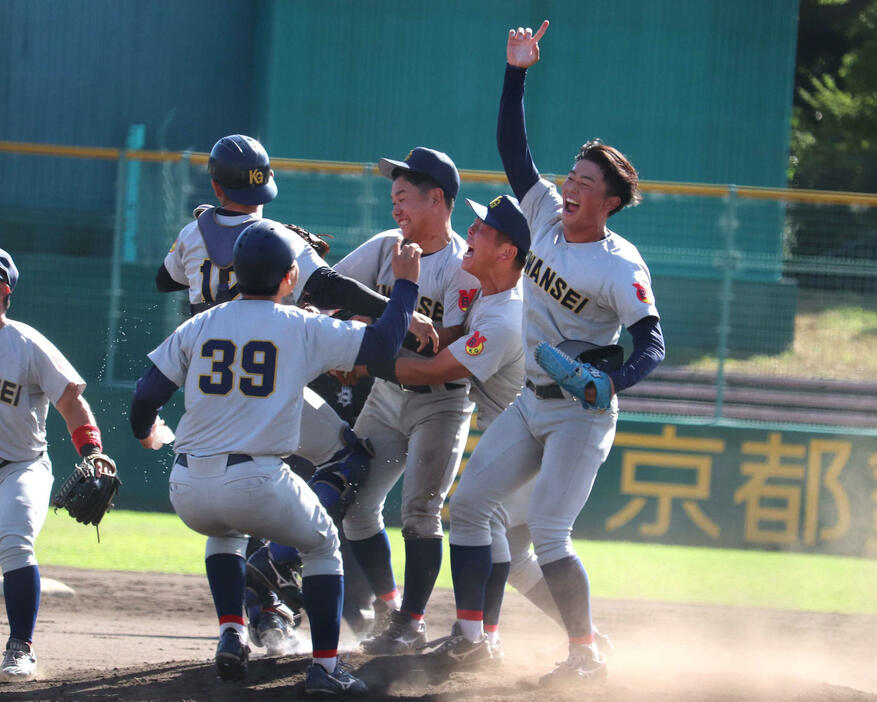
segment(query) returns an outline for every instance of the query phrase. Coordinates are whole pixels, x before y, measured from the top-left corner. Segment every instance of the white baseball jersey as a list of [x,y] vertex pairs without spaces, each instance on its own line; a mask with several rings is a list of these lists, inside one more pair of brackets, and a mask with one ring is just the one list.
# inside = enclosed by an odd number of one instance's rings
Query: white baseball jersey
[[522,289],[520,283],[514,288],[490,295],[478,297],[472,306],[466,324],[467,333],[448,347],[455,359],[471,373],[473,380],[468,394],[478,407],[477,420],[479,428],[484,429],[501,412],[512,403],[523,385],[524,359],[521,332],[523,309]]
[[[192,221],[181,230],[164,261],[164,266],[175,281],[189,287],[189,300],[191,304],[212,303],[217,299],[217,292],[220,286],[227,287],[237,296],[236,281],[233,266],[220,267],[211,260],[197,221]],[[291,296],[293,304],[300,298],[305,284],[314,271],[327,265],[307,243],[294,233],[290,233],[290,240],[299,270],[298,282]],[[216,224],[230,229],[235,228],[231,235],[236,237],[239,225],[258,221],[260,217],[255,214],[244,214],[233,216],[218,214],[213,211]]]
[[75,383],[81,392],[85,387],[85,382],[57,348],[37,330],[20,322],[9,320],[0,329],[0,459],[14,462],[35,460],[47,447],[46,434],[46,422],[49,402],[57,403],[69,383]]
[[226,453],[281,456],[292,454],[299,446],[303,388],[313,378],[330,369],[351,370],[363,340],[365,325],[358,322],[344,322],[265,300],[235,300],[215,307],[188,320],[148,356],[156,367],[175,384],[185,387],[185,413],[176,430],[175,452],[205,456]]
[[[607,229],[605,238],[595,242],[573,243],[565,241],[561,222],[562,200],[555,186],[541,178],[526,194],[521,202],[521,208],[528,222],[531,234],[531,245],[523,274],[526,303],[524,326],[525,348],[532,350],[542,340],[554,346],[566,339],[582,340],[600,346],[617,343],[622,324],[629,326],[647,316],[659,317],[652,293],[649,270],[634,245]],[[536,362],[530,351],[526,356],[526,376],[538,385],[553,383],[552,379]]]
[[[450,242],[441,250],[421,257],[418,300],[415,310],[432,319],[437,327],[449,327],[463,324],[476,295],[480,289],[479,281],[461,268],[462,258],[468,247],[464,240],[456,233],[452,233]],[[402,237],[401,230],[395,229],[379,233],[353,251],[333,267],[336,271],[360,282],[379,293],[389,296],[395,279],[392,270],[392,253],[394,245]],[[400,356],[412,356],[416,353],[404,348],[400,352]]]

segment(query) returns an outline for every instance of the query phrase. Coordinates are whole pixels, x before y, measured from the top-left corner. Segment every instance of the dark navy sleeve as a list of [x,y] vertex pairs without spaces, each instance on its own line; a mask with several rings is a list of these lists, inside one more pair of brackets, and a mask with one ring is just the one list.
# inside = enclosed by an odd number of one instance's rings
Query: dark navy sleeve
[[180,283],[172,278],[164,264],[162,264],[158,269],[155,280],[157,290],[161,292],[172,292],[182,290],[187,290],[188,286]]
[[364,335],[355,363],[356,365],[367,364],[377,359],[395,357],[399,351],[411,320],[418,293],[418,285],[403,279],[396,281],[385,311],[375,322],[366,327]]
[[146,438],[149,434],[160,409],[171,397],[179,387],[152,365],[149,369],[137,382],[130,410],[130,422],[135,438],[140,439]]
[[608,373],[613,381],[616,393],[635,384],[643,379],[661,363],[665,357],[665,349],[663,336],[658,317],[648,316],[627,328],[633,340],[633,351],[627,360],[619,370]]
[[348,310],[358,315],[377,317],[383,313],[387,305],[387,299],[356,280],[343,275],[328,267],[321,267],[314,271],[307,280],[303,289],[303,301],[324,309],[341,309]]
[[520,201],[539,179],[539,173],[534,164],[527,141],[523,98],[526,70],[507,64],[499,109],[497,128],[497,144],[505,172],[516,198]]

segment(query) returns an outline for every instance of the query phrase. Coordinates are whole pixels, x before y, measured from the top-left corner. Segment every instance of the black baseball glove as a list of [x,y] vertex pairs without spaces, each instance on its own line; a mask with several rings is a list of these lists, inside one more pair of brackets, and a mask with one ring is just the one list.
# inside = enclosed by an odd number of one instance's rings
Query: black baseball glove
[[112,506],[112,502],[121,484],[114,461],[104,454],[94,453],[83,458],[52,499],[52,504],[56,509],[63,508],[80,523],[98,525],[105,514]]
[[323,257],[330,252],[330,246],[323,236],[314,234],[303,228],[297,225],[287,223],[284,226],[298,235],[315,250],[320,257]]

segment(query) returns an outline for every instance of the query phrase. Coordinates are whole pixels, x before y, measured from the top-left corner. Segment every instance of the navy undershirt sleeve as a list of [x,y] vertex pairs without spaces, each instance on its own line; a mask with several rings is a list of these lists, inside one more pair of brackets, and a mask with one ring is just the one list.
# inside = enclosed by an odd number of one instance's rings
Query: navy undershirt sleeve
[[158,269],[155,280],[157,290],[160,292],[171,292],[188,289],[188,285],[182,284],[172,278],[165,265],[163,263]]
[[403,279],[396,281],[385,310],[379,319],[366,327],[362,342],[355,363],[356,365],[367,364],[377,359],[395,357],[400,349],[410,323],[418,293],[418,285]]
[[179,387],[160,372],[153,364],[137,382],[130,410],[130,422],[135,438],[142,439],[149,435],[159,410],[172,396]]
[[497,127],[497,144],[505,172],[516,198],[520,201],[539,179],[539,173],[534,164],[527,142],[523,97],[526,70],[507,64],[499,109]]
[[387,305],[387,298],[373,291],[358,281],[343,275],[328,267],[321,267],[314,271],[306,282],[303,291],[303,300],[323,309],[346,309],[358,315],[377,317],[383,313]]
[[614,385],[616,393],[632,386],[643,379],[661,363],[665,356],[665,349],[662,331],[657,317],[647,316],[627,328],[633,340],[633,351],[627,360],[620,369],[609,373]]

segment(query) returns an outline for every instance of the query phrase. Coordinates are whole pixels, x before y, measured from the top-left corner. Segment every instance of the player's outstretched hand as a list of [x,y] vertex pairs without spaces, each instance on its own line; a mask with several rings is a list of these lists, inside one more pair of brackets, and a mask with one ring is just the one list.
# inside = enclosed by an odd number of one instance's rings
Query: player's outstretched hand
[[539,41],[544,35],[549,25],[549,21],[545,20],[535,34],[531,28],[521,28],[509,30],[509,36],[507,44],[507,61],[510,65],[522,68],[528,68],[539,61]]
[[418,281],[420,269],[420,258],[422,251],[419,245],[412,243],[406,243],[403,247],[400,240],[396,242],[393,256],[392,265],[393,272],[396,279],[406,279],[415,283]]

